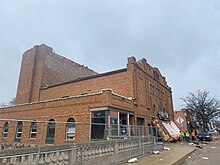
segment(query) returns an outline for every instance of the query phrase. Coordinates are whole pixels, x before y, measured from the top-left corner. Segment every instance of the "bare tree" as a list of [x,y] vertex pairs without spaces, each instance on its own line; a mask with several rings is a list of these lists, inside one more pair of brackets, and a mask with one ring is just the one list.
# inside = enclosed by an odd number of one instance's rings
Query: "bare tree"
[[212,119],[213,124],[215,127],[220,128],[220,117],[219,116]]
[[4,108],[6,105],[5,103],[0,103],[0,108]]
[[9,102],[9,105],[15,105],[15,102],[16,98],[12,98]]
[[213,119],[219,116],[220,116],[220,101],[214,97],[209,97],[209,92],[205,90],[206,91],[196,90],[198,91],[191,93],[190,91],[189,94],[187,97],[181,98],[185,103],[186,109],[190,110],[188,111],[190,112],[196,116],[197,121],[202,127],[204,131],[207,129],[208,129],[207,123],[209,123],[211,119]]
[[17,98],[13,98],[7,103],[0,103],[0,108],[5,108],[3,107],[11,106],[15,105],[15,99]]

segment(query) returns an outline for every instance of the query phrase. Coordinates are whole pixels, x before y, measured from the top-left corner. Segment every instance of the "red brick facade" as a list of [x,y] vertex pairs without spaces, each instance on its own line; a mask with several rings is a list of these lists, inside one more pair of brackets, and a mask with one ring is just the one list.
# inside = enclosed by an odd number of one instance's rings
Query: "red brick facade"
[[[146,125],[151,123],[151,116],[157,116],[160,111],[168,114],[171,121],[175,115],[173,115],[172,92],[165,79],[160,73],[158,69],[150,66],[145,59],[138,61],[133,57],[128,58],[127,67],[123,69],[101,74],[98,74],[84,66],[80,65],[54,53],[53,50],[45,45],[40,45],[33,48],[24,53],[22,61],[15,106],[0,109],[0,118],[5,119],[33,120],[42,121],[48,121],[53,118],[56,122],[65,122],[70,118],[74,118],[76,122],[82,122],[91,123],[91,112],[105,109],[107,117],[105,123],[108,124],[115,118],[119,121],[126,122],[126,125],[133,125],[142,124]],[[47,123],[42,126],[43,130],[41,133],[37,133],[37,138],[30,140],[29,135],[30,122],[22,131],[22,137],[20,143],[25,144],[40,144],[39,138],[46,139]],[[63,144],[73,142],[65,140],[65,125],[55,127],[55,135],[54,144]],[[15,125],[12,130],[12,124],[16,125],[16,122],[8,121],[9,125],[8,138],[0,138],[0,142],[5,143],[13,143],[15,136]],[[74,142],[80,141],[81,131],[82,127],[76,126],[76,133]],[[91,128],[88,126],[85,130],[86,141],[91,140]],[[1,121],[1,130],[5,122]],[[46,144],[45,140],[40,143]]]
[[174,112],[174,121],[176,124],[183,132],[188,130],[187,123],[186,114],[185,110],[180,110],[182,111],[178,111]]
[[85,67],[67,59],[59,55],[55,54],[51,48],[45,45],[40,45],[33,48],[25,52],[23,56],[17,92],[16,100],[16,104],[27,103],[39,101],[40,89],[42,87],[49,86],[55,84],[72,80],[97,74],[97,73]]

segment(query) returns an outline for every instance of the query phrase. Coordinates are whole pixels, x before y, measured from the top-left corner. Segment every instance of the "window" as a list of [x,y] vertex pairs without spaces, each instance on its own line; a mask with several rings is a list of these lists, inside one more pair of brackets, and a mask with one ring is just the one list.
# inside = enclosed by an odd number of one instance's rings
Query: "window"
[[159,92],[158,88],[156,88],[156,96],[158,96],[158,92]]
[[92,122],[91,129],[91,138],[92,140],[97,139],[104,139],[105,126],[106,120],[106,111],[93,111],[91,115],[92,119],[91,117]]
[[155,80],[159,82],[159,74],[155,71],[154,70],[153,76]]
[[164,100],[164,92],[162,92],[162,97]]
[[37,121],[36,123],[35,121],[31,123],[30,132],[30,139],[35,139],[37,134]]
[[47,128],[46,143],[47,144],[54,144],[55,129],[55,120],[54,119],[50,119],[48,122]]
[[153,87],[154,89],[153,85],[150,84],[150,92],[153,93],[154,91],[154,90]]
[[8,136],[8,123],[7,121],[4,125],[3,130],[3,138],[7,138]]
[[22,134],[23,124],[20,120],[17,125],[16,134],[15,140],[18,141],[22,140],[21,139]]
[[161,93],[160,89],[156,88],[156,96],[160,97],[160,93]]
[[153,112],[155,112],[156,108],[155,104],[153,104]]
[[71,140],[75,139],[75,120],[73,118],[69,118],[67,121],[66,128],[66,140]]

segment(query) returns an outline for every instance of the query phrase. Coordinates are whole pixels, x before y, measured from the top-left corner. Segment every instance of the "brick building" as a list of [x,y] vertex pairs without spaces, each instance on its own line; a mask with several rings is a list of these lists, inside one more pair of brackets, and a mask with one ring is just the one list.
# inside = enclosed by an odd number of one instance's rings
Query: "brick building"
[[[43,44],[35,47],[25,52],[22,61],[15,105],[0,109],[0,118],[9,120],[0,120],[2,135],[0,142],[10,144],[14,142],[18,142],[22,144],[61,144],[76,143],[80,141],[82,130],[82,125],[73,123],[88,123],[115,124],[117,132],[122,125],[127,127],[135,125],[151,125],[152,116],[158,116],[165,120],[173,120],[174,116],[173,112],[172,95],[171,89],[167,84],[165,77],[161,75],[159,69],[148,65],[146,58],[138,61],[133,57],[128,58],[126,68],[105,73],[99,74],[94,71],[61,56],[53,52],[53,49]],[[105,126],[90,125],[86,127],[84,132],[85,140],[100,139],[106,138]],[[59,122],[70,122],[60,125],[54,125]],[[14,123],[13,119],[22,120]],[[41,126],[39,121],[45,121]],[[130,132],[125,132],[125,134],[130,134]],[[31,122],[22,122],[26,120]]]
[[183,109],[179,111],[175,111],[174,114],[174,120],[175,124],[179,127],[182,132],[184,132],[188,130],[188,127],[187,122],[188,122],[187,118],[187,114],[185,110],[186,109]]

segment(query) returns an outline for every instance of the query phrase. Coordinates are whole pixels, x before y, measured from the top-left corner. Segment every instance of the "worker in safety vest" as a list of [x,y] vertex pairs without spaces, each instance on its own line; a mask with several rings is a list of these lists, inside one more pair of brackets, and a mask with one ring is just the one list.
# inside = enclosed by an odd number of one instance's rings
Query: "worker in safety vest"
[[190,140],[190,134],[187,130],[185,135],[186,139],[186,143],[187,141],[189,144]]
[[195,132],[192,130],[191,134],[192,140],[193,141],[195,141]]
[[182,142],[183,140],[184,134],[180,129],[179,133],[180,131],[179,136],[179,141]]

